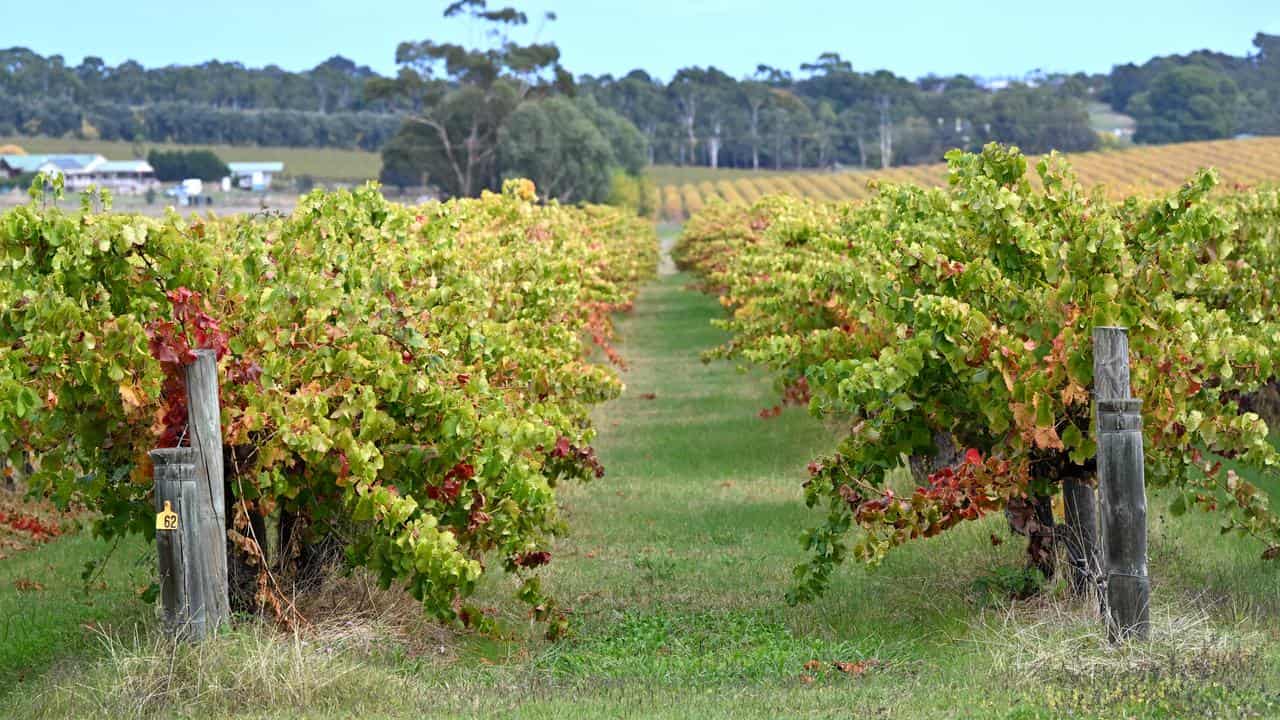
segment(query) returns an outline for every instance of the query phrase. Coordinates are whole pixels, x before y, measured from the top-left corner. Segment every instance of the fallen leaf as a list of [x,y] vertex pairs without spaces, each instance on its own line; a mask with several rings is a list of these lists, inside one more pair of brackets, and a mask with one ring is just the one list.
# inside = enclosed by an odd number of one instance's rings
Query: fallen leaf
[[861,676],[874,667],[880,664],[877,659],[871,658],[854,662],[835,662],[834,666],[841,672],[856,677]]
[[14,582],[15,588],[20,592],[25,592],[42,591],[46,588],[40,583],[26,578],[20,578]]

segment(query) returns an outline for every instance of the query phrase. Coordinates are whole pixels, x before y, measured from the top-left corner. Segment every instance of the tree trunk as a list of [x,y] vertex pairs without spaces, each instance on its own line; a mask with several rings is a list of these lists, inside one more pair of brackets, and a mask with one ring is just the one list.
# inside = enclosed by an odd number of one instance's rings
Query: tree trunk
[[908,459],[908,466],[918,487],[928,486],[929,476],[945,467],[954,467],[961,459],[961,454],[950,434],[945,432],[936,432],[933,438],[935,450],[931,456],[913,455]]
[[760,169],[759,164],[759,105],[753,105],[751,109],[750,130],[752,161],[752,169],[757,171]]
[[[224,466],[226,475],[225,492],[225,506],[230,509],[226,517],[228,572],[228,586],[230,609],[235,612],[251,613],[258,610],[256,597],[258,573],[263,569],[259,565],[260,560],[265,560],[267,549],[267,533],[265,519],[258,511],[248,512],[248,526],[242,529],[234,527],[238,509],[240,484],[237,470],[247,459],[253,448],[246,446],[237,448],[227,448],[224,454]],[[249,540],[258,544],[258,556],[254,556],[229,539],[232,531],[238,532]]]
[[880,118],[879,125],[881,160],[882,169],[890,167],[892,163],[892,122],[889,111],[891,102],[887,96],[880,98]]
[[714,131],[712,135],[708,140],[709,166],[714,169],[719,168],[719,154],[721,142],[720,133],[720,124],[716,123],[714,127]]
[[1015,534],[1024,535],[1028,541],[1027,551],[1028,565],[1039,570],[1047,580],[1052,578],[1055,571],[1054,521],[1052,511],[1052,500],[1049,496],[1038,495],[1027,498],[1014,498],[1007,503],[1005,513],[1011,529]]
[[1097,589],[1097,583],[1100,577],[1098,565],[1097,542],[1097,514],[1094,488],[1089,477],[1073,476],[1063,478],[1063,489],[1065,524],[1063,529],[1064,541],[1071,570],[1070,584],[1074,595],[1082,597]]
[[339,538],[331,534],[308,538],[309,519],[304,514],[282,511],[280,516],[279,533],[280,552],[277,564],[278,571],[292,579],[292,586],[299,591],[315,589],[322,583],[328,571],[340,561],[342,556],[342,544]]
[[1028,553],[1030,562],[1042,573],[1046,580],[1053,578],[1056,569],[1055,526],[1052,505],[1052,496],[1038,495],[1031,500],[1037,524],[1028,534]]

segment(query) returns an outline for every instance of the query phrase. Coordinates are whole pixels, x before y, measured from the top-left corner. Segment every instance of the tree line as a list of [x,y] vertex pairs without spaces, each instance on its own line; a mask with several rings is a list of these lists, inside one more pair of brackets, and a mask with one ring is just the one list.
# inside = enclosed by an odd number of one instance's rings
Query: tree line
[[378,150],[398,129],[403,109],[390,100],[368,100],[362,89],[377,73],[337,55],[305,72],[290,72],[275,66],[248,69],[239,63],[210,61],[199,65],[146,68],[131,60],[112,67],[93,55],[72,67],[59,55],[43,56],[25,48],[0,49],[0,135],[74,136],[89,139],[305,147],[345,147]]
[[859,72],[837,53],[822,53],[814,62],[801,65],[801,76],[761,64],[749,78],[737,79],[715,68],[684,68],[665,84],[638,70],[619,78],[585,76],[579,82],[579,90],[629,118],[645,134],[649,162],[716,167],[781,168],[850,166],[879,167],[937,161],[951,148],[976,149],[993,140],[1016,144],[1032,152],[1096,149],[1099,140],[1090,126],[1086,103],[1091,85],[1078,78],[1058,76],[1039,84],[1017,83],[993,93],[968,76],[927,77],[914,82],[887,71]]
[[1141,65],[1130,63],[1114,67],[1099,94],[1114,110],[1132,115],[1138,121],[1134,141],[1152,144],[1221,138],[1241,134],[1280,135],[1280,36],[1257,33],[1253,40],[1254,52],[1242,57],[1204,50],[1187,54],[1156,57]]
[[[949,148],[976,150],[991,140],[1014,144],[1029,152],[1090,150],[1100,143],[1089,121],[1088,102],[1100,100],[1136,119],[1135,141],[1146,144],[1280,132],[1280,37],[1257,34],[1254,52],[1241,56],[1206,51],[1154,58],[1143,65],[1118,65],[1109,74],[1039,74],[999,86],[962,75],[905,78],[888,71],[862,72],[838,53],[823,53],[795,73],[761,64],[749,77],[736,78],[714,67],[682,68],[667,82],[638,69],[623,76],[575,76],[563,67],[554,43],[518,44],[504,32],[528,23],[516,8],[489,9],[483,0],[468,0],[450,5],[445,14],[501,28],[493,47],[473,48],[430,41],[403,43],[397,51],[398,72],[389,78],[338,55],[302,73],[213,61],[198,65],[145,68],[131,60],[113,67],[92,56],[73,66],[58,55],[45,57],[21,47],[0,51],[0,133],[130,140],[356,148],[384,151],[384,180],[400,185],[434,184],[448,194],[469,194],[498,186],[507,170],[542,165],[542,174],[568,196],[599,196],[551,173],[550,166],[591,168],[586,185],[616,169],[651,163],[754,168],[880,167],[938,161]],[[606,165],[567,156],[582,146]],[[529,142],[547,143],[550,153],[531,153]]]

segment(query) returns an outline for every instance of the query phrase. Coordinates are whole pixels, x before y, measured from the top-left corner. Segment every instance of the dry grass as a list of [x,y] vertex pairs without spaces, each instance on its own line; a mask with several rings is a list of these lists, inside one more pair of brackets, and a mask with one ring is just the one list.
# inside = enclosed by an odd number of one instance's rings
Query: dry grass
[[414,669],[451,662],[455,646],[451,632],[425,619],[420,605],[402,591],[380,589],[365,572],[331,576],[298,607],[307,621],[292,631],[258,620],[238,620],[234,628],[201,643],[176,643],[159,633],[134,631],[132,635],[99,631],[97,661],[58,670],[37,692],[18,701],[24,717],[64,717],[145,718],[164,716],[223,717],[301,707],[321,714],[339,707],[344,713],[364,706],[397,706],[422,699],[410,672],[394,672],[396,665]]
[[1110,681],[1125,677],[1150,680],[1168,676],[1205,682],[1257,671],[1264,660],[1265,636],[1242,625],[1228,627],[1214,621],[1205,609],[1189,602],[1153,607],[1149,642],[1110,643],[1095,603],[1088,601],[1075,602],[1052,595],[986,612],[976,625],[974,641],[987,653],[995,676],[1035,679],[1038,683],[1052,678],[1067,683]]
[[318,590],[298,597],[297,608],[307,622],[297,633],[304,641],[369,654],[393,644],[408,657],[454,660],[454,633],[424,616],[421,604],[399,588],[381,589],[367,571],[358,570],[330,574]]

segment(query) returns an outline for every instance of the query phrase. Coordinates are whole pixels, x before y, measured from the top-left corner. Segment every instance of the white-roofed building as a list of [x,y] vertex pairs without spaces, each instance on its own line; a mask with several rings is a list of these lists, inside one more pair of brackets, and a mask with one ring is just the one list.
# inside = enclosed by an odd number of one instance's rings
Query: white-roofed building
[[236,187],[257,191],[265,191],[270,188],[274,175],[282,173],[284,169],[284,162],[229,162],[227,164],[232,182]]
[[67,189],[82,190],[94,185],[119,193],[142,192],[157,185],[153,168],[144,160],[110,161],[101,155],[93,154],[65,154],[61,155],[0,155],[0,172],[13,176],[30,173],[62,174]]
[[84,189],[92,185],[106,188],[118,193],[136,193],[143,192],[158,185],[153,168],[149,163],[143,160],[111,161],[104,160],[77,171],[72,171],[65,174],[67,188]]

